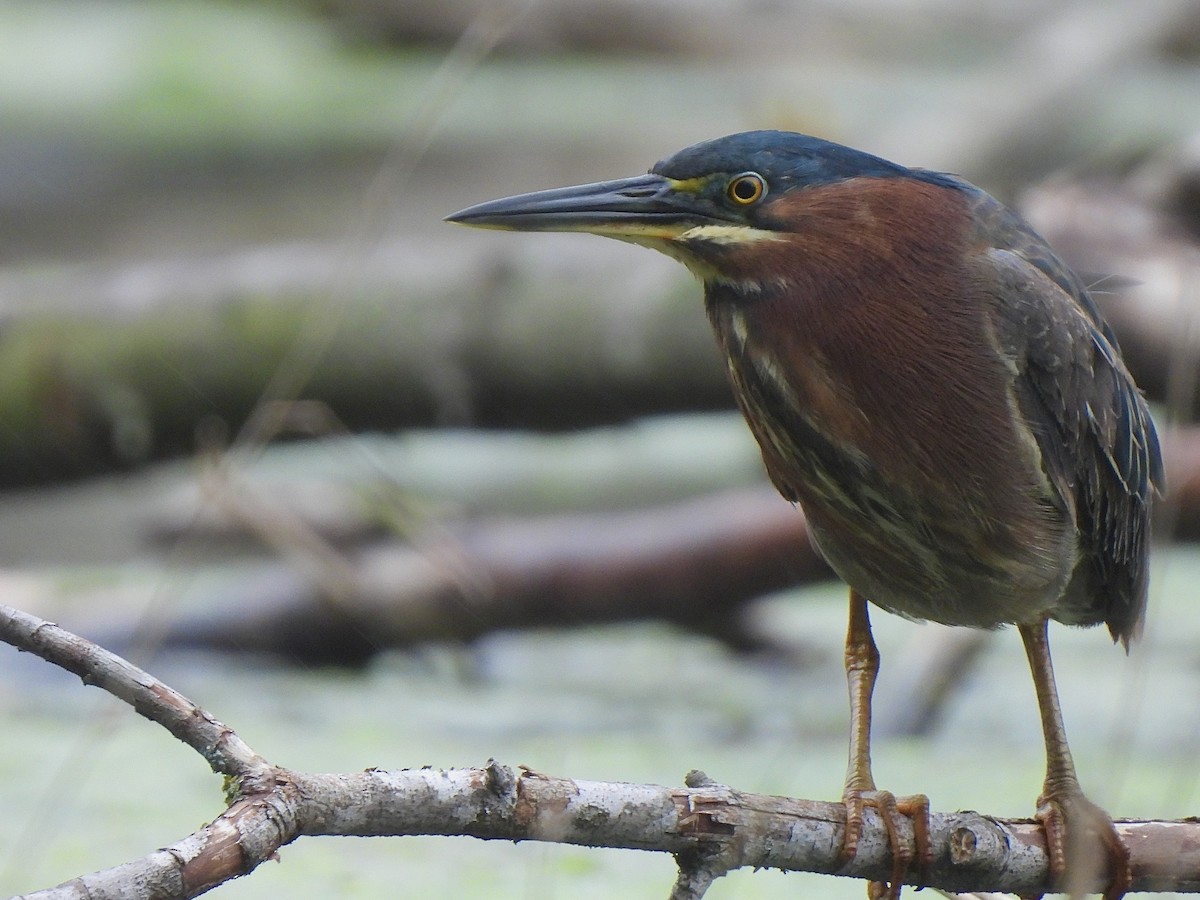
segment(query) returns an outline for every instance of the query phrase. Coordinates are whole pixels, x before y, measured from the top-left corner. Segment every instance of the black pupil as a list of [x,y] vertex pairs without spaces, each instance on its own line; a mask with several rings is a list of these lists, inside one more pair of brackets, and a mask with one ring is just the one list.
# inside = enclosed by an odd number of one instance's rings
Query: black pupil
[[733,189],[734,196],[741,201],[751,201],[757,196],[758,192],[757,182],[749,177],[736,180]]

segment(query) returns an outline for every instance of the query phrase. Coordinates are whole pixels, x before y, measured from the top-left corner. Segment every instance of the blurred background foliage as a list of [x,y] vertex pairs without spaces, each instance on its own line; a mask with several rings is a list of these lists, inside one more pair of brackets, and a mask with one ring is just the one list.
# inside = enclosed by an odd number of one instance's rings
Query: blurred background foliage
[[[488,757],[576,778],[679,783],[691,767],[741,789],[822,798],[838,796],[844,767],[843,589],[825,579],[784,503],[766,489],[755,446],[731,405],[693,281],[671,262],[640,250],[575,236],[498,235],[451,228],[440,217],[470,203],[518,191],[633,174],[692,141],[759,126],[808,131],[912,164],[956,171],[1026,209],[1080,267],[1141,282],[1109,312],[1123,323],[1159,323],[1158,342],[1137,343],[1165,421],[1192,416],[1200,227],[1200,4],[1191,0],[808,0],[790,5],[753,0],[325,0],[321,2],[28,2],[0,4],[0,598],[124,651],[230,724],[272,762],[316,770],[481,764]],[[0,895],[35,889],[145,853],[196,828],[220,810],[218,781],[164,734],[46,665],[0,651]],[[1054,630],[1065,714],[1086,789],[1119,816],[1174,817],[1200,812],[1196,548],[1170,538],[1189,510],[1166,505],[1146,639],[1126,660],[1099,631]],[[964,637],[879,614],[875,622],[884,658],[876,774],[883,788],[930,794],[935,807],[1027,816],[1041,781],[1041,744],[1031,686],[1016,636]],[[301,842],[221,896],[664,897],[672,861],[643,854],[440,839]],[[860,897],[860,882],[742,871],[714,887],[711,897]]]

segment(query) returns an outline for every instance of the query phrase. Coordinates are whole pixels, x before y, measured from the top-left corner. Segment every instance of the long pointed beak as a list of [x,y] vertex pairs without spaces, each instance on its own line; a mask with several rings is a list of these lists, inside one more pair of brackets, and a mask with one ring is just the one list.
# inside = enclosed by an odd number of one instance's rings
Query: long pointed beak
[[649,174],[625,179],[567,187],[512,196],[472,206],[446,217],[446,221],[472,226],[523,231],[578,231],[630,239],[671,239],[696,226],[716,219],[699,210],[696,195],[678,190],[676,182],[659,175]]

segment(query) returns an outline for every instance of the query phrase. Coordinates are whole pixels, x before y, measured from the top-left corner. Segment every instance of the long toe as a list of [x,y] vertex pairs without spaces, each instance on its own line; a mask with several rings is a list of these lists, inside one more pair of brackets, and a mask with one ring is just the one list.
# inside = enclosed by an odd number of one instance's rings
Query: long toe
[[[868,807],[876,809],[884,824],[892,860],[892,869],[889,882],[872,882],[868,888],[868,897],[872,900],[897,900],[902,886],[914,864],[919,874],[923,872],[932,864],[933,854],[929,820],[929,800],[924,794],[897,798],[888,791],[847,791],[842,799],[846,807],[847,822],[842,853],[843,860],[847,862],[855,858],[862,832],[863,810]],[[913,841],[911,847],[905,838],[903,818],[911,819],[913,830]]]
[[1058,889],[1067,891],[1072,897],[1080,897],[1108,881],[1103,893],[1105,900],[1119,900],[1124,897],[1131,883],[1129,852],[1107,813],[1080,793],[1040,796],[1035,818],[1044,828],[1052,885]]

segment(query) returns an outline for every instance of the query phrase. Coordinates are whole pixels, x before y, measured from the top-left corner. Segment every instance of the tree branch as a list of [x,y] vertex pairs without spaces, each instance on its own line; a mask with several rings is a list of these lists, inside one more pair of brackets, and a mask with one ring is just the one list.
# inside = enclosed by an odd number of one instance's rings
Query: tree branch
[[[825,873],[872,880],[888,878],[890,867],[887,837],[878,816],[869,809],[857,858],[842,866],[839,857],[846,814],[841,804],[744,793],[716,783],[697,771],[689,774],[686,787],[573,780],[505,766],[494,761],[475,769],[370,770],[351,774],[309,774],[272,767],[215,718],[135,666],[54,625],[0,605],[0,639],[51,661],[112,693],[201,753],[216,771],[238,775],[238,796],[218,819],[175,844],[128,863],[80,877],[51,889],[24,895],[27,900],[63,900],[67,898],[194,897],[250,871],[299,836],[461,835],[485,839],[528,840],[673,853],[682,869],[671,895],[679,900],[700,898],[715,877],[742,866]],[[931,834],[936,858],[923,883],[953,891],[990,890],[1032,895],[1048,890],[1046,856],[1040,827],[1028,820],[1002,820],[971,812],[933,814]],[[1200,892],[1200,821],[1118,822],[1118,829],[1130,849],[1135,889]]]
[[242,778],[254,778],[271,768],[269,763],[255,752],[230,728],[176,691],[119,656],[54,624],[22,611],[0,604],[0,639],[20,650],[29,652],[80,677],[84,684],[97,686],[133,707],[136,712],[161,726],[202,756],[216,773]]
[[[28,899],[129,897],[129,884],[154,883],[179,896],[191,897],[244,873],[299,836],[361,836],[452,835],[515,841],[525,840],[673,853],[685,863],[673,897],[699,897],[713,876],[743,866],[826,873],[871,880],[884,880],[891,871],[886,835],[878,817],[870,810],[857,858],[845,866],[838,865],[845,811],[841,804],[745,793],[715,783],[695,788],[576,780],[509,768],[493,761],[478,769],[373,770],[355,774],[310,774],[277,770],[272,790],[239,800],[212,824],[176,844],[137,861],[82,877],[50,890],[27,895]],[[971,812],[933,814],[932,836],[936,859],[924,883],[954,891],[988,890],[1030,895],[1049,890],[1041,827],[1027,820],[1002,820]],[[1135,889],[1200,892],[1200,822],[1118,822],[1118,830],[1131,849]],[[695,859],[716,860],[715,867],[691,864]]]

